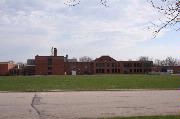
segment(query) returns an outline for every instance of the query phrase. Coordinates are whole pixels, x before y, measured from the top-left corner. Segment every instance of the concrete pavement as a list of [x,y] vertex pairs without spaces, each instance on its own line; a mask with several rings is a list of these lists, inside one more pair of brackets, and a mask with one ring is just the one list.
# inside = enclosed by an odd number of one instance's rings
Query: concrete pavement
[[0,93],[0,119],[84,119],[105,117],[128,116],[139,116],[162,115],[180,115],[180,90],[162,90],[160,91],[93,91],[71,92],[50,92],[28,93]]

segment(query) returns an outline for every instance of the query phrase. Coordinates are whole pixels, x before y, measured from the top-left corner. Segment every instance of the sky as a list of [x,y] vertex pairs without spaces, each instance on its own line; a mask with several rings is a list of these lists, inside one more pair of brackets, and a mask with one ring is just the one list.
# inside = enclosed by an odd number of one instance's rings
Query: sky
[[78,58],[84,56],[88,56],[94,59],[102,55],[108,55],[118,60],[127,60],[131,59],[134,60],[141,56],[147,56],[156,59],[165,59],[168,55],[179,59],[180,53],[180,48],[179,31],[176,31],[172,28],[165,29],[155,38],[153,38],[152,30],[147,29],[153,23],[159,23],[160,14],[145,0],[111,0],[108,4],[108,8],[100,4],[99,0],[82,0],[78,6],[71,7],[63,3],[68,3],[67,0],[0,0],[0,61],[6,61],[13,60],[17,62],[26,62],[26,59],[32,59],[37,55],[50,55],[51,46],[58,48],[58,55],[64,56],[68,54],[70,58],[74,57]]

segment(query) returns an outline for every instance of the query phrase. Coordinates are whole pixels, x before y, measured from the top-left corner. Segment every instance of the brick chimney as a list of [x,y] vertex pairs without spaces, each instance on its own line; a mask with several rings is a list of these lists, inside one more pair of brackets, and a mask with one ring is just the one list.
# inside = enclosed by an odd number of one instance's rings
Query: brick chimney
[[57,56],[57,48],[54,48],[54,56]]

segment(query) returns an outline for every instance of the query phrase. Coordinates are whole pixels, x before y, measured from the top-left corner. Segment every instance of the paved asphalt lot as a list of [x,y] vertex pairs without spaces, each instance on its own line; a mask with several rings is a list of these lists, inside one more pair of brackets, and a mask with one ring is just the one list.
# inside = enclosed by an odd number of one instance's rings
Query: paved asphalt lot
[[56,92],[22,93],[0,93],[0,119],[87,119],[103,117],[127,116],[137,116],[160,115],[175,115],[180,114],[180,91],[176,90],[170,90],[164,91],[159,91],[96,91],[88,92],[90,91],[78,92]]

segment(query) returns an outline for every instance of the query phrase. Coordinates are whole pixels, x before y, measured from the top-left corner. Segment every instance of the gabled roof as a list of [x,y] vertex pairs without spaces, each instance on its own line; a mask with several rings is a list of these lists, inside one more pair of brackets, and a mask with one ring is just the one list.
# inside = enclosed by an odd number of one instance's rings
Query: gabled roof
[[102,56],[100,57],[95,59],[96,62],[115,62],[116,60],[109,56]]

